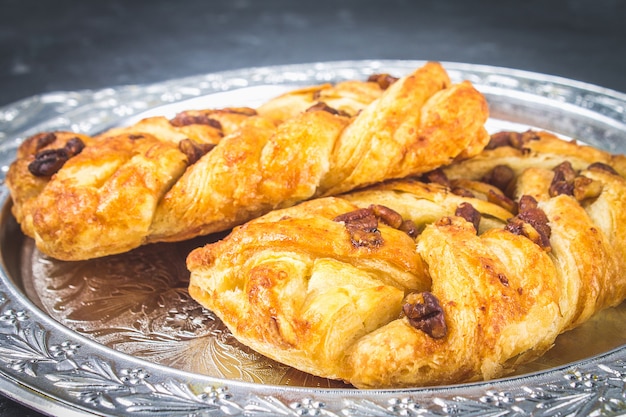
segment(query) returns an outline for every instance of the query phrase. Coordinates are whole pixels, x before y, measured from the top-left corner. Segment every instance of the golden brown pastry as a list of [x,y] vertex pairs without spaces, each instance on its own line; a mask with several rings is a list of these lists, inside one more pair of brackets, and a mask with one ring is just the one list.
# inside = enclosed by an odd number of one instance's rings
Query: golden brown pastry
[[[315,375],[344,380],[360,388],[411,387],[459,383],[500,377],[548,350],[559,334],[578,325],[600,310],[621,303],[626,294],[626,181],[608,162],[622,159],[598,152],[599,161],[577,170],[567,161],[545,168],[546,154],[521,154],[508,159],[512,166],[525,166],[504,184],[494,180],[501,167],[480,173],[487,181],[450,179],[438,171],[425,175],[436,182],[425,183],[415,180],[396,180],[338,197],[322,198],[272,212],[234,229],[225,239],[194,250],[186,261],[191,274],[190,295],[222,319],[237,339],[266,356]],[[551,142],[553,135],[536,133]]]
[[470,180],[481,179],[495,167],[499,165],[506,165],[516,173],[520,173],[528,167],[539,167],[551,169],[564,161],[568,161],[576,171],[582,169],[593,163],[602,163],[612,166],[622,177],[626,176],[626,156],[619,154],[614,154],[589,146],[579,144],[575,140],[569,141],[564,140],[549,132],[543,131],[530,130],[525,132],[516,132],[504,131],[493,134],[489,143],[481,153],[468,160],[445,167],[444,171],[449,178],[461,178]]
[[[126,128],[113,129],[95,138],[83,138],[80,152],[64,153],[65,144],[76,135],[58,132],[50,142],[32,138],[26,141],[7,175],[7,184],[13,196],[15,215],[25,234],[34,238],[39,249],[50,256],[65,260],[78,260],[119,253],[150,242],[181,240],[227,229],[274,209],[288,206],[317,196],[332,195],[384,180],[422,173],[479,153],[490,139],[483,126],[489,114],[485,99],[469,82],[452,85],[446,72],[439,63],[429,63],[394,82],[385,77],[362,83],[355,82],[277,98],[260,109],[261,115],[250,108],[185,112],[172,120],[155,117]],[[338,111],[321,100],[302,113],[277,115],[280,109],[298,102],[307,104],[320,98],[341,106]],[[56,158],[64,161],[54,170],[44,169]]]
[[151,224],[153,213],[158,201],[172,184],[187,168],[195,152],[217,145],[226,132],[232,132],[236,125],[256,114],[254,110],[245,108],[182,112],[170,121],[160,116],[141,121],[131,128],[112,129],[95,137],[68,132],[52,132],[35,135],[25,140],[18,149],[16,160],[7,173],[6,182],[13,200],[12,211],[26,235],[34,238],[42,251],[58,258],[70,260],[96,257],[127,251],[142,244]]
[[327,83],[294,90],[281,95],[261,105],[257,110],[260,115],[279,122],[285,121],[314,106],[327,106],[338,113],[350,116],[354,116],[382,94],[381,93],[398,79],[388,74],[374,74],[365,82],[354,80],[343,81],[335,84]]

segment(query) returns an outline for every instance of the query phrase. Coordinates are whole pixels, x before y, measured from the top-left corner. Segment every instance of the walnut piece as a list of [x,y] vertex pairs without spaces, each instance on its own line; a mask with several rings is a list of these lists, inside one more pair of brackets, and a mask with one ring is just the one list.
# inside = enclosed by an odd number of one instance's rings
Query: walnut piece
[[378,220],[371,208],[361,208],[335,217],[333,221],[343,222],[350,236],[353,247],[380,247],[383,243],[383,239],[378,227]]
[[417,225],[413,221],[404,219],[399,213],[392,209],[382,205],[373,204],[366,208],[362,208],[336,216],[333,220],[337,222],[343,222],[350,235],[353,246],[358,247],[377,247],[383,244],[383,239],[378,227],[378,222],[380,221],[389,226],[404,232],[412,238],[416,238],[419,233]]
[[437,298],[431,292],[424,292],[420,293],[411,293],[405,299],[403,307],[403,312],[411,325],[415,328],[424,332],[434,339],[439,339],[444,338],[447,334],[447,327],[444,312]]
[[382,88],[380,89],[386,90],[387,88],[398,80],[398,78],[386,73],[379,74],[373,74],[368,77],[367,82],[374,82],[378,84]]
[[350,116],[347,112],[340,110],[334,108],[329,106],[325,103],[321,101],[320,101],[306,109],[306,112],[321,111],[325,111],[331,114],[346,117],[350,117]]
[[177,114],[174,118],[170,120],[170,124],[175,127],[181,127],[196,124],[207,125],[212,127],[221,131],[222,127],[221,123],[217,120],[211,118],[207,115],[203,114],[194,114],[187,112],[182,112]]
[[455,211],[455,215],[463,218],[467,221],[473,224],[475,230],[478,231],[481,218],[480,212],[473,207],[470,203],[464,202],[457,207]]
[[493,149],[506,146],[520,150],[524,149],[525,144],[532,140],[538,140],[539,136],[533,131],[530,130],[522,133],[519,132],[505,131],[495,133],[491,136],[490,141],[485,149]]
[[212,150],[216,145],[207,143],[203,144],[197,143],[189,139],[184,139],[179,142],[179,150],[184,153],[187,157],[189,166],[195,163],[203,156]]
[[[34,176],[41,177],[47,177],[51,176],[60,170],[63,165],[72,157],[82,152],[85,146],[82,140],[78,137],[74,137],[67,142],[63,148],[51,149],[47,149],[37,152],[33,161],[28,165],[28,169]],[[47,136],[44,142],[49,140],[51,138]],[[40,148],[40,143],[38,142],[37,147]],[[54,141],[54,137],[50,143],[53,141]]]
[[548,219],[544,211],[538,207],[538,202],[531,196],[525,195],[520,198],[518,206],[518,215],[509,220],[504,229],[515,234],[525,236],[547,251],[551,250],[550,238],[551,234],[551,229],[548,223]]
[[[563,194],[572,196],[579,202],[584,200],[598,197],[602,191],[602,184],[587,177],[578,174],[573,168],[570,162],[566,161],[553,168],[554,174],[553,179],[549,188],[549,192],[552,197]],[[611,166],[597,163],[590,165],[590,169],[602,170],[609,172],[614,171]]]

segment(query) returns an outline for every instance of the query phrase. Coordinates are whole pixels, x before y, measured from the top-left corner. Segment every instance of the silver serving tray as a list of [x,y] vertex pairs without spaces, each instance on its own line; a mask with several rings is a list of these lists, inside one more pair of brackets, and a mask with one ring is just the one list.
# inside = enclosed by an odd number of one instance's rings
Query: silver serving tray
[[[45,413],[66,415],[183,416],[237,415],[254,416],[290,416],[313,415],[338,416],[487,415],[620,415],[626,413],[626,303],[603,312],[579,328],[560,336],[555,347],[542,358],[518,370],[515,375],[493,381],[450,386],[394,390],[356,390],[338,383],[311,377],[272,362],[238,344],[209,312],[198,307],[186,294],[184,265],[180,266],[187,250],[219,235],[176,244],[155,245],[120,256],[82,263],[57,262],[38,253],[30,239],[24,237],[10,213],[10,198],[6,187],[0,186],[0,250],[2,257],[0,288],[0,392]],[[118,87],[94,91],[63,92],[40,95],[0,108],[0,157],[2,181],[22,139],[40,131],[65,130],[93,134],[117,125],[127,125],[149,115],[172,115],[184,109],[232,106],[257,106],[269,98],[294,87],[346,79],[362,79],[380,71],[400,76],[422,65],[423,61],[369,61],[318,63],[245,69],[197,76],[148,85]],[[490,106],[489,130],[545,129],[617,153],[626,153],[626,94],[558,77],[502,68],[443,62],[453,81],[470,80],[488,99]]]

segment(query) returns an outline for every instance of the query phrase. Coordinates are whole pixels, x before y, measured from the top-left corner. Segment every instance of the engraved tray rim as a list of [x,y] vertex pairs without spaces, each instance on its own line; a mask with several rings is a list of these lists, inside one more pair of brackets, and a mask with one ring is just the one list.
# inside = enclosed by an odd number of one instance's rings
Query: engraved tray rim
[[[448,386],[407,389],[370,390],[276,386],[235,381],[181,371],[130,356],[99,344],[67,328],[44,313],[26,297],[12,276],[7,258],[7,228],[17,227],[9,212],[10,197],[5,185],[0,185],[2,263],[0,273],[0,392],[41,412],[68,415],[177,415],[184,416],[228,414],[254,416],[286,415],[371,416],[462,414],[466,413],[507,415],[552,414],[558,409],[565,414],[586,415],[593,413],[616,415],[626,411],[626,344],[596,356],[545,371],[490,381]],[[54,92],[30,97],[0,108],[0,142],[1,182],[22,138],[43,130],[66,129],[88,133],[104,130],[122,120],[143,117],[153,109],[167,110],[167,106],[221,93],[279,85],[292,86],[354,78],[381,71],[398,74],[410,71],[426,62],[421,60],[362,60],[358,61],[335,61],[249,68],[193,76],[151,84],[121,86],[96,90]],[[508,68],[441,61],[453,80],[468,79],[504,112],[519,110],[519,103],[535,102],[540,110],[528,116],[542,128],[575,137],[583,137],[593,144],[614,152],[626,152],[626,94],[598,86],[559,77]],[[562,113],[568,117],[545,120],[545,112]]]

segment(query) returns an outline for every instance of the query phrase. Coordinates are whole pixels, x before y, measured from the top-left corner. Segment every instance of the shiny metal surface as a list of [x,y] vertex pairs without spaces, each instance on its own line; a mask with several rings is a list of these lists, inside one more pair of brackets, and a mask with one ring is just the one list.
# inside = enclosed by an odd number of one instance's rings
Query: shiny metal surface
[[[429,415],[472,412],[504,415],[565,413],[569,411],[625,411],[626,370],[626,305],[603,312],[584,326],[560,337],[553,351],[509,378],[490,382],[423,389],[374,391],[358,391],[335,382],[314,378],[270,361],[238,344],[210,312],[198,307],[186,293],[184,259],[187,250],[202,243],[206,238],[178,244],[155,245],[110,258],[79,263],[60,262],[43,257],[21,233],[10,214],[8,191],[2,186],[0,194],[4,207],[0,224],[0,246],[4,263],[0,283],[0,372],[4,377],[0,390],[6,394],[21,386],[26,403],[41,411],[45,405],[87,414],[122,415],[166,414],[171,415],[223,414],[246,415]],[[423,64],[419,61],[349,61],[248,69],[174,80],[165,83],[92,91],[66,92],[33,97],[0,109],[0,158],[5,172],[21,139],[39,131],[61,129],[92,133],[154,114],[172,115],[182,109],[256,104],[294,86],[345,79],[362,79],[373,72],[388,72],[398,76]],[[626,152],[626,94],[564,79],[508,69],[444,62],[453,80],[469,79],[487,96],[491,111],[490,130],[542,128],[616,152]]]

